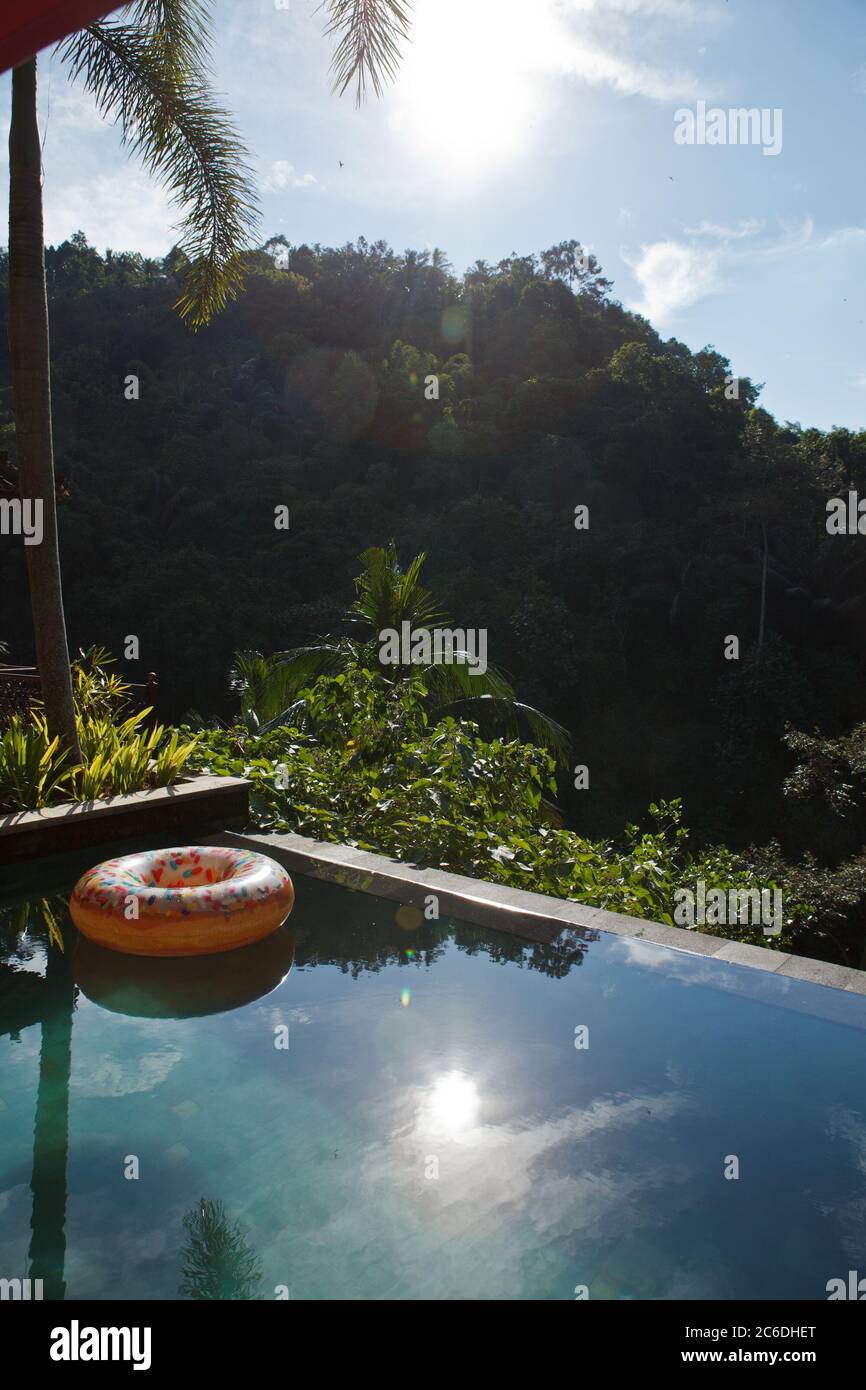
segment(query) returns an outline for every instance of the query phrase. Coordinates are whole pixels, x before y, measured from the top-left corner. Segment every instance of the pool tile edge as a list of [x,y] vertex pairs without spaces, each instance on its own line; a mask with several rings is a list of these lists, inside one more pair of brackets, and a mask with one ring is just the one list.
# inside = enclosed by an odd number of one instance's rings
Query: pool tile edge
[[823,986],[841,992],[866,995],[866,972],[668,925],[595,908],[436,869],[420,869],[375,853],[294,834],[252,834],[228,831],[204,837],[202,843],[244,846],[269,855],[291,870],[359,891],[421,906],[427,894],[437,894],[441,915],[458,917],[479,926],[501,930],[544,944],[554,945],[568,932],[593,930],[642,941],[676,951]]

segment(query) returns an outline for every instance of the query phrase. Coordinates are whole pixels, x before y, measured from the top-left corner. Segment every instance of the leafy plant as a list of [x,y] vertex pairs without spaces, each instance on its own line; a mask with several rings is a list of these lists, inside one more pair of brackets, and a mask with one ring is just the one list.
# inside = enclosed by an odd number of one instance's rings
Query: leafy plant
[[[425,682],[420,676],[391,680],[360,666],[318,680],[303,693],[301,727],[281,727],[260,735],[243,728],[204,731],[192,761],[213,774],[245,776],[254,783],[252,806],[256,825],[270,830],[292,831],[381,853],[672,925],[676,890],[703,879],[707,888],[750,890],[777,886],[770,867],[723,850],[690,855],[679,799],[650,806],[651,829],[627,826],[621,843],[589,839],[548,821],[545,799],[556,795],[555,760],[549,751],[512,739],[483,740],[475,724],[449,716],[431,724],[427,711]],[[789,896],[782,935],[765,939],[759,926],[720,928],[725,934],[788,950],[797,931],[816,932],[816,916]]]
[[164,729],[158,725],[159,740],[151,764],[151,775],[153,786],[161,787],[174,784],[181,776],[194,752],[198,742],[198,737],[193,735],[181,743],[178,731],[172,730],[167,740],[163,742]]
[[82,719],[79,723],[79,737],[84,761],[78,772],[75,789],[78,800],[91,800],[99,796],[122,795],[150,787],[171,785],[178,780],[196,745],[195,734],[182,743],[174,730],[166,740],[165,726],[159,725],[149,731],[140,730],[138,726],[151,711],[147,708],[115,725],[109,718]]
[[50,739],[44,715],[34,711],[28,719],[16,714],[0,737],[0,808],[7,811],[40,810],[56,800],[61,792],[69,793],[75,771],[69,764],[69,752],[61,748],[58,736]]
[[183,773],[198,741],[195,734],[182,740],[176,730],[168,734],[161,724],[148,731],[139,727],[151,712],[149,707],[121,718],[130,686],[104,668],[114,660],[107,651],[96,647],[81,655],[72,670],[76,704],[76,725],[82,762],[73,764],[68,750],[62,748],[58,737],[49,738],[44,714],[37,705],[26,717],[16,716],[0,739],[0,810],[38,810],[65,798],[86,801],[175,783]]
[[86,651],[82,650],[71,666],[73,689],[76,712],[79,717],[113,717],[126,706],[131,686],[115,673],[106,670],[116,660],[106,648],[93,646]]
[[521,732],[552,751],[563,765],[567,764],[571,737],[556,720],[517,698],[515,690],[504,672],[489,664],[485,671],[471,670],[462,652],[458,661],[425,665],[383,665],[378,654],[380,633],[388,628],[398,631],[404,621],[414,630],[453,626],[419,578],[426,556],[420,552],[403,571],[393,541],[387,548],[372,547],[361,553],[362,570],[355,580],[356,598],[344,616],[353,633],[351,637],[330,636],[320,642],[264,657],[253,651],[237,652],[231,676],[231,688],[240,695],[243,721],[248,727],[269,729],[301,717],[307,687],[318,677],[347,671],[361,666],[410,683],[423,675],[423,697],[431,714],[439,718],[449,715],[472,718],[485,733],[517,737]]

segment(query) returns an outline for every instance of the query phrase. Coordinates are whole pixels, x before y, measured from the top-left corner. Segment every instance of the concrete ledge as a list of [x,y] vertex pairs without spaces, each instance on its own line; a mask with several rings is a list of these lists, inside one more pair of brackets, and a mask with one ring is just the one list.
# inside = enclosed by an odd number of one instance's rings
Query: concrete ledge
[[[783,952],[770,951],[751,944],[725,940],[720,951],[715,953],[717,959],[724,960],[731,963],[747,965],[777,973],[786,964],[798,958]],[[770,957],[770,964],[766,961],[765,957]]]
[[623,931],[623,934],[676,950],[684,951],[703,956],[716,956],[722,940],[710,935],[641,919],[622,918],[618,913],[616,917],[631,923],[631,929]]
[[437,895],[440,913],[555,947],[577,934],[603,932],[647,942],[673,950],[786,978],[827,986],[847,993],[866,995],[866,972],[689,930],[593,908],[571,900],[564,900],[433,869],[422,869],[348,846],[318,841],[295,834],[239,834],[228,832],[206,838],[205,843],[239,845],[270,855],[290,870],[361,891],[423,908],[426,895]]
[[53,855],[132,837],[165,833],[166,843],[179,833],[191,834],[218,825],[244,824],[248,819],[248,782],[243,779],[214,776],[198,776],[174,785],[91,802],[62,804],[40,811],[0,815],[0,865],[14,863],[37,856]]

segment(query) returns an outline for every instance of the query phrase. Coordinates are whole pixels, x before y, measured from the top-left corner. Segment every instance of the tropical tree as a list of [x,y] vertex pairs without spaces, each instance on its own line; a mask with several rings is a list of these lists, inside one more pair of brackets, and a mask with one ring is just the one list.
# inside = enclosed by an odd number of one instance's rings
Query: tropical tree
[[[174,202],[185,210],[180,246],[188,265],[185,287],[177,307],[194,328],[205,324],[237,290],[241,277],[243,251],[257,215],[245,150],[207,88],[209,6],[205,0],[138,0],[120,22],[96,23],[68,38],[60,51],[72,74],[94,97],[100,113],[119,122],[122,139],[167,186]],[[36,653],[49,728],[79,757],[62,592],[55,499],[47,300],[45,276],[41,150],[37,114],[37,65],[35,57],[13,70],[10,139],[9,329],[20,495],[42,501],[43,542],[26,548]]]
[[[174,204],[184,210],[179,249],[186,262],[185,286],[176,308],[195,330],[208,322],[238,290],[243,274],[243,255],[258,214],[245,149],[209,89],[210,0],[134,0],[119,21],[98,22],[72,35],[60,48],[71,75],[91,93],[101,114],[119,123],[122,140],[166,186]],[[42,504],[42,543],[26,547],[35,647],[48,726],[79,757],[61,580],[54,476],[48,316],[45,275],[42,164],[37,108],[37,63],[35,57],[13,70],[10,135],[9,328],[20,496]],[[378,95],[397,67],[400,41],[408,31],[408,14],[398,0],[326,0],[327,33],[338,37],[332,67],[340,93],[355,80],[359,105],[370,84]]]
[[360,554],[363,570],[355,580],[356,596],[345,615],[350,634],[327,636],[318,642],[268,656],[246,650],[236,654],[230,684],[240,697],[243,721],[263,732],[300,718],[305,702],[302,692],[319,676],[336,674],[356,666],[377,671],[388,679],[406,680],[420,676],[427,690],[430,712],[438,720],[450,714],[475,720],[484,733],[527,734],[535,742],[551,750],[564,763],[571,749],[568,732],[552,718],[520,700],[505,673],[489,663],[485,672],[472,669],[467,651],[455,650],[452,663],[393,664],[382,659],[380,634],[387,629],[399,632],[404,621],[411,629],[453,628],[453,623],[419,580],[426,555],[419,554],[402,570],[393,541],[387,548],[373,547]]

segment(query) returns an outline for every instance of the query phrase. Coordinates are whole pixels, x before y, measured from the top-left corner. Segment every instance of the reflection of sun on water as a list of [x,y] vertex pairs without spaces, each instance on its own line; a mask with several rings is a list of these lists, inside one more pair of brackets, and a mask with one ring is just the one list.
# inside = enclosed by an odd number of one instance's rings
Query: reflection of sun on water
[[425,1130],[431,1134],[456,1139],[463,1137],[475,1127],[480,1105],[480,1100],[475,1082],[459,1071],[453,1071],[437,1078],[423,1103],[421,1119]]
[[423,165],[452,178],[475,176],[511,160],[526,147],[529,123],[540,98],[533,75],[533,50],[546,26],[532,25],[534,7],[523,0],[420,0],[413,21],[412,43],[407,45],[395,92],[393,123]]

